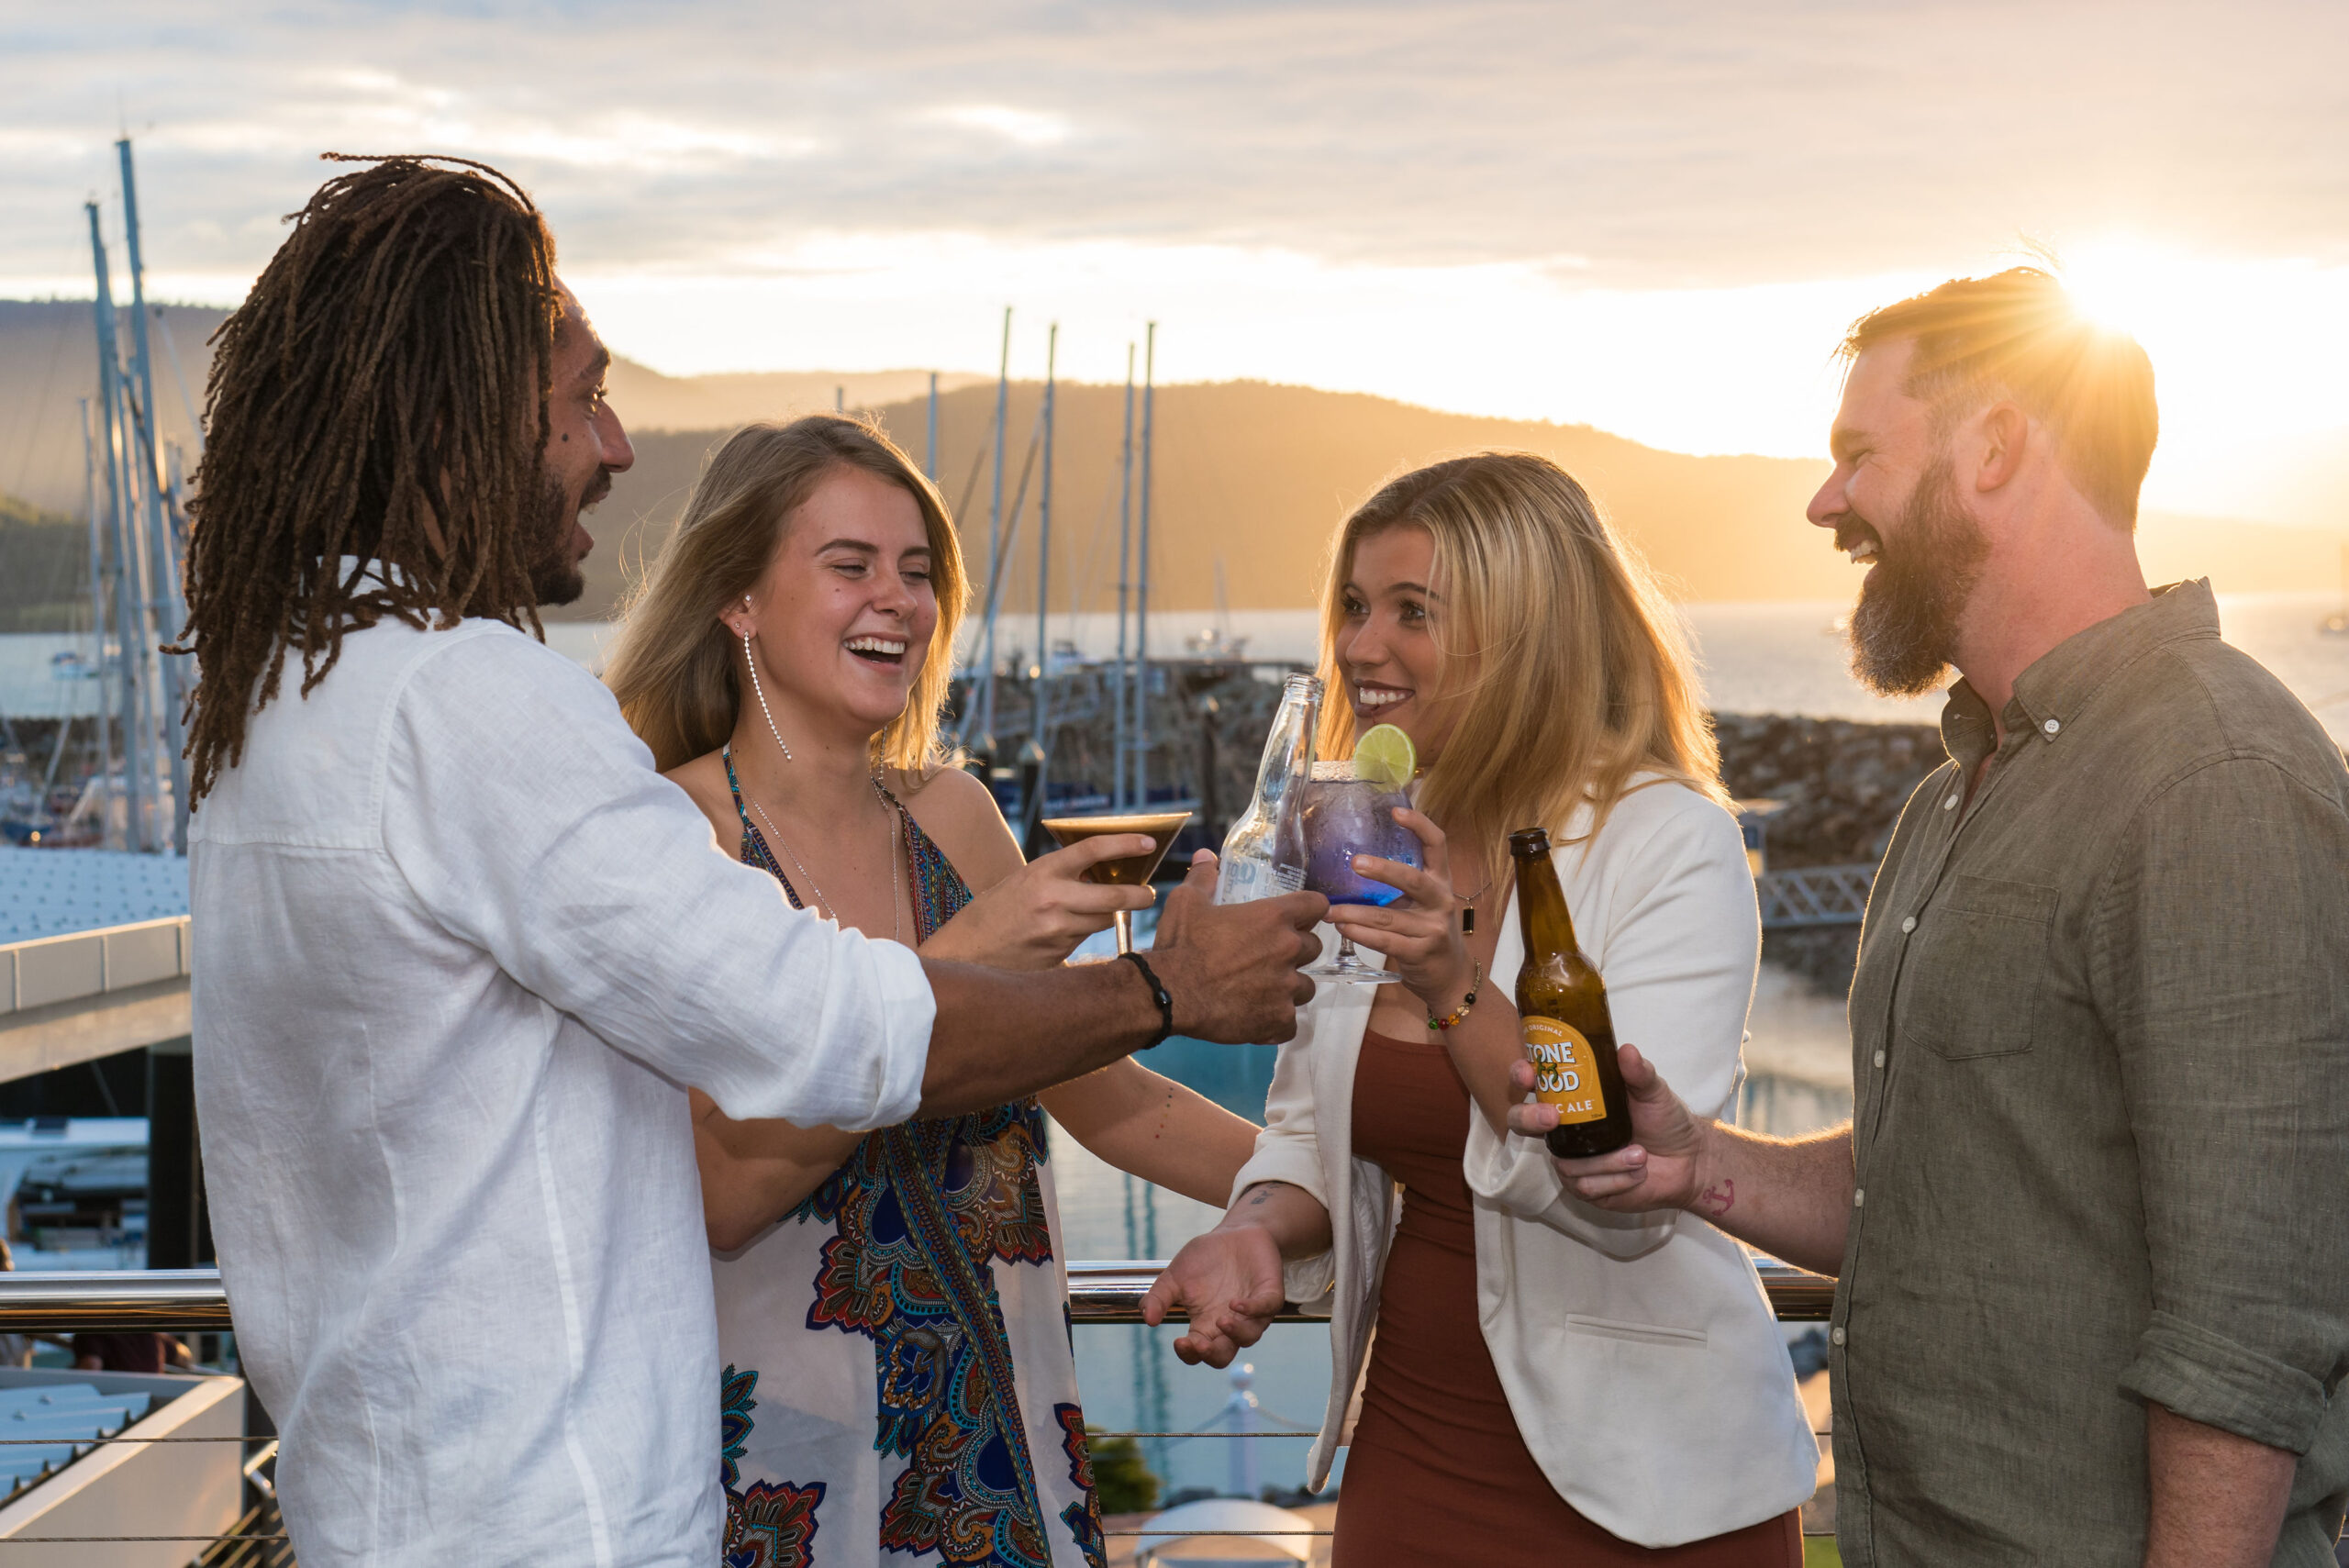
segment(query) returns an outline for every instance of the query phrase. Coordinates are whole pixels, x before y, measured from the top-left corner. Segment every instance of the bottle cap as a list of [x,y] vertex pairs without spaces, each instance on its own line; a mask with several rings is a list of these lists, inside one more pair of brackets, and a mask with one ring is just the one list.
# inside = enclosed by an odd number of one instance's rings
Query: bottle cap
[[1514,856],[1547,856],[1552,851],[1546,828],[1536,827],[1511,832],[1508,838],[1510,851]]

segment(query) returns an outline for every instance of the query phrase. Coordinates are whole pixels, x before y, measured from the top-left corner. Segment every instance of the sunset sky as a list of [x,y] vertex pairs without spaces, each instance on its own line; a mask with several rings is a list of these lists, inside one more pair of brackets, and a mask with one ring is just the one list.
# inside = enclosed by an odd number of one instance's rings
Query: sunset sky
[[1015,306],[1014,373],[1041,374],[1044,323],[1060,321],[1063,374],[1112,380],[1145,319],[1160,321],[1163,380],[1260,377],[1376,392],[1451,409],[1586,421],[1674,450],[1818,455],[1836,383],[1827,352],[1852,316],[1941,278],[2011,260],[2028,237],[2065,255],[2086,298],[2141,332],[2160,373],[2165,432],[2148,499],[2157,506],[2341,527],[2349,517],[2349,172],[2348,7],[2336,4],[1377,4],[341,6],[175,3],[12,6],[0,26],[0,298],[89,293],[81,201],[98,192],[118,228],[111,140],[126,124],[137,139],[152,294],[223,305],[237,299],[322,171],[317,151],[444,150],[495,161],[530,186],[558,230],[563,266],[616,349],[665,372],[923,365],[992,372],[1000,308]]

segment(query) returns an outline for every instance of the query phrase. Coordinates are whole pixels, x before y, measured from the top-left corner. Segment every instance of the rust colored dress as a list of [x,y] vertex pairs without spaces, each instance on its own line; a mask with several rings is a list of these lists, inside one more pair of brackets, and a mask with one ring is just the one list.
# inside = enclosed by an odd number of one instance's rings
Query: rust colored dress
[[1364,1036],[1353,1095],[1353,1147],[1404,1186],[1401,1219],[1387,1257],[1361,1412],[1340,1492],[1331,1568],[1446,1564],[1668,1565],[1672,1568],[1801,1568],[1798,1512],[1683,1546],[1653,1550],[1623,1541],[1581,1515],[1551,1488],[1518,1430],[1479,1326],[1473,1214],[1463,1166],[1471,1098],[1442,1044],[1401,1041],[1371,1031]]

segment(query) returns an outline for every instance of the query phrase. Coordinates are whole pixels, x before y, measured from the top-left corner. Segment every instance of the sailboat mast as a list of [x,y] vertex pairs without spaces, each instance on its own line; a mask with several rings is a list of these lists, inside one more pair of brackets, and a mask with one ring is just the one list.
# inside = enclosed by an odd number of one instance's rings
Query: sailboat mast
[[146,694],[143,651],[145,640],[138,629],[137,563],[139,557],[131,541],[135,526],[127,492],[129,476],[119,425],[123,408],[116,315],[97,206],[85,202],[95,274],[95,318],[97,339],[102,443],[116,569],[115,609],[121,674],[118,695],[125,758],[126,848],[143,851],[150,849],[146,806],[154,786],[141,710]]
[[1139,674],[1134,717],[1134,793],[1136,804],[1146,806],[1149,799],[1147,774],[1149,746],[1148,696],[1150,685],[1148,647],[1151,561],[1150,539],[1152,492],[1155,321],[1146,324],[1140,475],[1137,605],[1137,661]]
[[998,394],[995,422],[994,467],[988,557],[989,607],[983,629],[981,732],[984,744],[992,748],[994,728],[994,675],[996,661],[994,605],[996,597],[994,588],[999,571],[998,554],[1003,515],[1006,445],[1008,423],[1008,354],[1012,308],[1007,306],[1004,313],[999,363]]
[[104,847],[106,834],[111,828],[112,813],[107,799],[113,793],[113,741],[105,676],[106,640],[104,583],[104,536],[101,529],[97,500],[96,457],[90,399],[79,399],[84,449],[85,506],[88,525],[93,655],[91,666],[97,679],[96,727],[99,740],[100,845]]
[[927,434],[924,470],[925,476],[935,484],[938,474],[939,399],[939,373],[933,371],[929,373],[927,414]]
[[[149,608],[160,637],[176,637],[185,620],[171,532],[165,517],[161,441],[151,366],[131,142],[127,136],[117,142],[126,220],[126,241],[133,295],[133,339],[141,439],[133,444],[146,504],[147,544],[151,556]],[[186,660],[159,655],[159,696],[173,792],[173,847],[183,856],[187,851],[188,802],[184,724]]]
[[1117,668],[1113,710],[1113,760],[1112,808],[1123,811],[1130,804],[1127,787],[1128,758],[1128,702],[1130,679],[1128,640],[1134,450],[1134,376],[1136,348],[1130,340],[1125,386],[1120,476],[1119,573],[1117,589]]
[[1041,817],[1044,771],[1048,767],[1051,751],[1047,728],[1049,665],[1048,619],[1049,565],[1054,465],[1057,322],[1048,328],[1047,367],[1041,414],[1042,434],[1041,453],[1042,468],[1039,503],[1039,556],[1035,684],[1032,695],[1031,739],[1042,752],[1036,785],[1036,795],[1028,814],[1031,821]]

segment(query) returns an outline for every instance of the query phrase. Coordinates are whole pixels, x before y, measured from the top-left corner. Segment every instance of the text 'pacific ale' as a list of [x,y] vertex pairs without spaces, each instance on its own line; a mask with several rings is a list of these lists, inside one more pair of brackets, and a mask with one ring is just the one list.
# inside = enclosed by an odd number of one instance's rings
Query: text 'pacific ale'
[[1516,871],[1524,955],[1514,991],[1524,1045],[1536,1072],[1536,1098],[1559,1108],[1561,1122],[1545,1137],[1550,1152],[1564,1158],[1582,1158],[1611,1152],[1631,1141],[1631,1119],[1617,1058],[1617,1047],[1603,981],[1577,943],[1551,854],[1547,830],[1538,828],[1511,833],[1509,842]]

